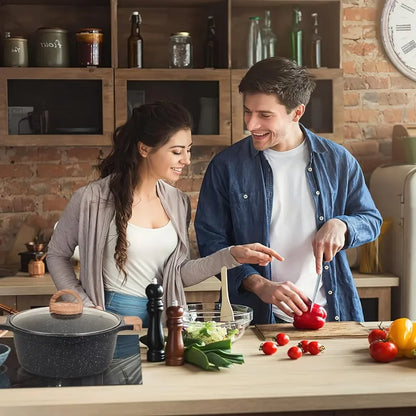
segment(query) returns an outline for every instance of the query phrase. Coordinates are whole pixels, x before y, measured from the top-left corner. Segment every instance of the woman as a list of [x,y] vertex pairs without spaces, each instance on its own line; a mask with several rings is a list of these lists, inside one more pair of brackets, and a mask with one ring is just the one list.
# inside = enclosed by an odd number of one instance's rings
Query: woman
[[[190,222],[191,212],[189,197],[168,183],[177,181],[190,161],[192,120],[188,112],[180,105],[164,102],[157,102],[134,109],[132,117],[115,131],[112,151],[99,165],[101,179],[97,180],[76,191],[67,206],[56,228],[49,244],[47,259],[49,270],[58,289],[75,289],[81,296],[85,306],[96,307],[112,311],[120,315],[139,317],[127,320],[135,324],[136,329],[141,329],[142,323],[147,326],[147,300],[145,289],[155,276],[164,287],[164,306],[170,306],[175,299],[182,305],[186,303],[184,287],[196,284],[220,271],[222,266],[235,267],[243,263],[267,264],[273,258],[282,259],[276,252],[260,244],[250,244],[226,248],[207,257],[194,260],[189,259],[188,227]],[[70,259],[77,244],[80,252],[80,276],[76,278]]]

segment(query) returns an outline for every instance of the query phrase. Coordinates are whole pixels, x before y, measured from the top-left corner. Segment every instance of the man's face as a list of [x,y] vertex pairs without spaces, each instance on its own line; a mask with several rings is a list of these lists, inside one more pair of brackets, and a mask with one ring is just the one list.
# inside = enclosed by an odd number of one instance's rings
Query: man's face
[[289,150],[295,147],[299,144],[299,123],[298,125],[300,106],[293,110],[288,114],[285,106],[281,104],[275,94],[256,93],[254,94],[245,94],[244,101],[244,119],[247,129],[251,132],[254,147],[258,150],[264,150],[270,148],[274,150],[281,151]]

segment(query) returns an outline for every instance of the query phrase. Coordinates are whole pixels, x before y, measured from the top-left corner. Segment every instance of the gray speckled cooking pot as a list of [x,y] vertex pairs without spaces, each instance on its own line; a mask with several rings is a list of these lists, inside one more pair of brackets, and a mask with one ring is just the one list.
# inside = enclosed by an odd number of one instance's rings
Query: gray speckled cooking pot
[[[21,366],[28,372],[45,377],[62,378],[82,377],[102,373],[110,364],[113,357],[118,332],[122,330],[133,329],[133,325],[126,325],[120,316],[112,313],[90,308],[81,309],[81,313],[63,314],[52,312],[51,306],[32,309],[8,316],[5,324],[0,324],[0,329],[6,329],[14,333],[14,341],[18,360]],[[61,291],[52,296],[55,300],[67,291]],[[61,306],[68,305],[68,302],[56,302],[55,306]],[[79,296],[71,293],[80,300]],[[80,305],[75,303],[70,305]]]

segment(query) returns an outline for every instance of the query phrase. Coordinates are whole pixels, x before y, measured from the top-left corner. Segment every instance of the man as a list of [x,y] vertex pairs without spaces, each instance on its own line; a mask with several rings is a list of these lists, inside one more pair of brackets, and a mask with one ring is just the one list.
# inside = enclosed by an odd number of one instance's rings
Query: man
[[300,315],[308,309],[318,275],[323,273],[316,301],[327,309],[329,320],[363,320],[362,308],[344,250],[372,241],[379,235],[382,219],[371,198],[358,162],[344,147],[314,134],[304,127],[300,121],[315,85],[305,68],[297,66],[294,62],[282,57],[274,57],[259,62],[252,66],[240,82],[239,89],[244,99],[244,121],[251,135],[218,154],[209,165],[200,192],[195,224],[200,253],[203,257],[229,245],[258,241],[273,248],[286,259],[282,262],[275,261],[265,267],[246,264],[229,271],[229,294],[232,303],[251,306],[254,311],[254,323],[291,322],[295,314]]

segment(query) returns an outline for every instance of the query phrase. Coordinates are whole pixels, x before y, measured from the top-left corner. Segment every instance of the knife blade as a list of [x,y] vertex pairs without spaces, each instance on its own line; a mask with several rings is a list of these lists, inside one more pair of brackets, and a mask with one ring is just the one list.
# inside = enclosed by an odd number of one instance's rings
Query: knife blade
[[311,301],[310,310],[311,311],[316,300],[316,299],[318,292],[322,277],[322,273],[321,273],[317,275],[317,277],[313,294]]

